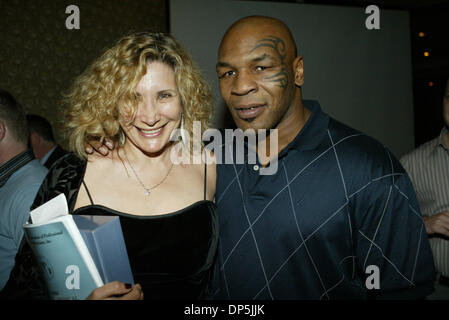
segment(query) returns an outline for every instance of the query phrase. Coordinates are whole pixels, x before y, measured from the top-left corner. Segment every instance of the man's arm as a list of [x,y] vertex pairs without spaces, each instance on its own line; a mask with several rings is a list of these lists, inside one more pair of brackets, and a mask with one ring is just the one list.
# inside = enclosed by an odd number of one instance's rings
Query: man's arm
[[380,288],[370,290],[370,294],[376,299],[422,299],[433,292],[433,283],[435,275],[432,253],[414,191],[407,174],[397,174],[372,184],[357,196],[353,203],[353,209],[357,218],[357,231],[355,242],[357,261],[363,271],[369,266],[376,266],[379,270]]
[[13,269],[15,261],[15,256],[17,252],[18,248],[15,243],[12,237],[8,235],[0,234],[0,292],[4,288],[10,276],[11,270]]
[[27,220],[29,216],[29,213],[32,200],[39,186],[37,185],[25,185],[21,191],[21,193],[17,193],[12,200],[9,212],[6,213],[9,215],[7,219],[3,221],[2,232],[0,236],[0,290],[2,290],[6,284],[10,276],[10,274],[15,264],[15,258],[23,237],[23,225]]
[[[423,220],[424,222],[427,235],[431,236],[436,235],[443,235],[449,237],[449,212],[445,211],[429,216],[423,216]],[[404,168],[407,172],[416,190],[420,187],[416,183],[415,174],[412,169],[412,164],[413,160],[411,155],[407,155],[399,159]]]

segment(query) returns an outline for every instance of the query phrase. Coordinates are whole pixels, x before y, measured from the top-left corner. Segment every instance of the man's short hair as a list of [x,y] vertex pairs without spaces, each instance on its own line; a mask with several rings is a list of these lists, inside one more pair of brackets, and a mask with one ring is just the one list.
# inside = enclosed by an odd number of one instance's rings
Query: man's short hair
[[0,119],[3,120],[10,131],[15,140],[26,145],[28,141],[28,131],[27,122],[26,118],[25,113],[22,107],[10,93],[6,90],[0,89]]
[[33,114],[29,114],[25,117],[27,117],[28,125],[30,133],[36,132],[34,133],[36,133],[46,141],[49,142],[55,142],[52,130],[52,127],[48,120],[38,115]]

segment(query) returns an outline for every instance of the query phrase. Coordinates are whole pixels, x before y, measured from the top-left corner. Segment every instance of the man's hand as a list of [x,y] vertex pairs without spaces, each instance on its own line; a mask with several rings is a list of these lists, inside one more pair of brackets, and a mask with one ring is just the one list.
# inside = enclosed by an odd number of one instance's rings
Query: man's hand
[[91,154],[95,151],[105,156],[107,156],[109,152],[109,151],[114,149],[114,145],[113,144],[109,139],[105,138],[104,143],[99,142],[101,141],[93,140],[88,140],[88,141],[85,145],[85,150],[87,154]]
[[105,285],[94,290],[92,292],[87,298],[87,300],[143,300],[144,294],[140,285],[136,284],[133,286],[118,281],[114,281],[106,284]]
[[428,235],[440,234],[449,237],[449,212],[445,211],[434,215],[432,216],[423,216],[423,220],[425,225],[426,231]]

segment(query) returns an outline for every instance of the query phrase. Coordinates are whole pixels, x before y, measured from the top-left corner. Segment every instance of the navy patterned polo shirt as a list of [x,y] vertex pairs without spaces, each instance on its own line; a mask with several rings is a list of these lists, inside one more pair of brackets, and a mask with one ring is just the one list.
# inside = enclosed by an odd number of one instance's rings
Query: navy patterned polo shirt
[[392,298],[411,299],[423,297],[432,292],[435,272],[428,240],[414,191],[406,172],[390,151],[374,139],[339,122],[325,114],[316,101],[304,101],[304,105],[313,112],[296,138],[279,154],[277,173],[270,175],[260,175],[261,164],[223,164],[217,166],[216,200],[220,222],[220,242],[213,288],[214,299],[343,299]]

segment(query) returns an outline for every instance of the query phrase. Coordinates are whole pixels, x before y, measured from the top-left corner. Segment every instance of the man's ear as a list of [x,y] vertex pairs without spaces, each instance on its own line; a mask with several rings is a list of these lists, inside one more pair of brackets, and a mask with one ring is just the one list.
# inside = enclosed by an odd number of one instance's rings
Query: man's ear
[[294,61],[293,64],[295,80],[295,84],[300,87],[301,86],[304,84],[304,72],[303,57],[301,56],[297,56]]
[[4,121],[0,120],[0,141],[1,141],[5,138],[6,134],[6,127]]

